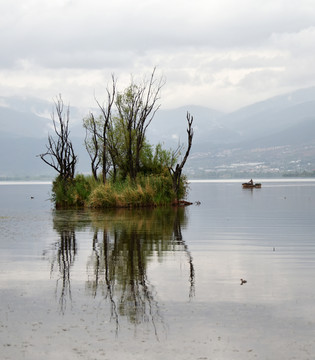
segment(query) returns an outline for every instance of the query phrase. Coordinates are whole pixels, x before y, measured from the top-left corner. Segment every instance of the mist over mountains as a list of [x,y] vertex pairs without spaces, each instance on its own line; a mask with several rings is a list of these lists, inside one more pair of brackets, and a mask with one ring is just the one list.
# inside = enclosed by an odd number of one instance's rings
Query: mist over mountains
[[[185,168],[187,175],[192,178],[220,178],[252,176],[256,177],[309,174],[315,171],[315,87],[267,99],[228,114],[205,107],[191,105],[169,110],[161,108],[156,114],[147,131],[148,140],[154,144],[162,142],[166,148],[176,148],[180,143],[186,145],[186,115],[188,110],[193,116],[194,138],[190,157]],[[52,176],[56,174],[36,156],[44,151],[48,132],[53,133],[51,116],[53,109],[53,103],[34,98],[0,97],[0,178],[13,177],[28,177]],[[83,146],[84,134],[82,126],[82,118],[88,114],[89,110],[70,107],[71,138],[79,158],[78,172],[90,172],[89,158]]]

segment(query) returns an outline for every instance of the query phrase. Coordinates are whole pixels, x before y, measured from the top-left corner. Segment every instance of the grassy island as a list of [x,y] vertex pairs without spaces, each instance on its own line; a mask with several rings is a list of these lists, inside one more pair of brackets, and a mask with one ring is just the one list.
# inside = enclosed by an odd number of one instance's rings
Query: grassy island
[[[176,204],[177,198],[177,194],[174,192],[172,178],[165,170],[165,174],[155,175],[144,175],[138,176],[135,182],[131,181],[130,178],[123,180],[114,182],[109,179],[104,185],[101,181],[97,181],[91,176],[76,175],[74,179],[66,181],[59,177],[54,180],[52,190],[53,200],[57,208],[89,207],[90,208],[108,208],[147,207],[152,207]],[[187,190],[187,181],[182,176],[178,195],[180,199],[186,198]]]
[[106,88],[106,99],[102,103],[97,100],[98,110],[96,114],[90,112],[83,120],[83,126],[86,132],[84,144],[91,161],[91,175],[82,175],[75,172],[78,159],[70,139],[69,120],[70,115],[69,106],[65,108],[61,96],[57,97],[52,118],[55,136],[49,135],[45,153],[39,155],[44,162],[55,169],[58,174],[53,183],[52,192],[52,197],[57,208],[82,207],[100,208],[121,207],[142,207],[178,204],[187,195],[187,183],[182,171],[190,152],[193,136],[193,118],[187,111],[187,138],[188,142],[185,152],[182,145],[178,145],[177,149],[164,150],[161,144],[153,145],[149,144],[146,138],[146,131],[160,105],[158,103],[161,89],[164,84],[163,78],[155,79],[155,67],[150,78],[139,83],[135,83],[133,79],[128,87],[122,92],[117,91],[117,82],[113,75],[111,86]]

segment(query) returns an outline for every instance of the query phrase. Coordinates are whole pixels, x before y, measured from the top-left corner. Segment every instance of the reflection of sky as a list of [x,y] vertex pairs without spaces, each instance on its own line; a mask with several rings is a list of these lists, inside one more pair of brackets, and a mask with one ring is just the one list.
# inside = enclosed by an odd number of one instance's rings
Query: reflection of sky
[[[150,256],[147,269],[147,281],[151,286],[166,326],[158,344],[150,326],[144,325],[135,330],[122,318],[119,337],[115,340],[115,332],[106,303],[100,293],[95,299],[86,292],[87,263],[92,250],[93,232],[88,229],[77,232],[78,253],[70,270],[72,301],[68,299],[66,313],[61,315],[58,306],[58,273],[50,273],[49,257],[41,253],[59,239],[58,235],[51,227],[51,215],[49,211],[41,213],[12,214],[14,221],[2,210],[0,217],[1,237],[0,287],[1,295],[0,325],[5,327],[1,342],[12,346],[4,347],[5,355],[18,359],[24,350],[25,357],[53,359],[56,354],[56,345],[65,358],[81,354],[87,354],[96,359],[111,355],[118,359],[123,358],[128,354],[135,358],[146,351],[157,354],[155,358],[179,359],[190,354],[192,358],[251,359],[255,355],[262,358],[288,358],[292,356],[302,359],[305,354],[315,352],[315,345],[312,335],[315,328],[313,320],[315,292],[313,281],[315,272],[315,223],[315,187],[304,184],[299,188],[291,186],[275,186],[271,183],[256,191],[243,191],[238,183],[192,184],[190,196],[194,201],[201,200],[201,205],[188,207],[188,224],[182,228],[183,238],[193,259],[195,274],[195,296],[190,298],[189,267],[187,253],[180,249],[164,252],[162,257]],[[249,282],[241,286],[239,278],[244,278]]]
[[[203,203],[198,207],[190,207],[189,212],[189,226],[183,233],[184,238],[188,239],[188,245],[193,255],[196,272],[196,298],[206,302],[231,301],[261,304],[272,304],[284,309],[290,304],[293,312],[308,320],[313,305],[310,299],[314,298],[315,293],[311,284],[311,276],[315,269],[315,223],[315,182],[285,182],[281,183],[270,181],[261,188],[250,191],[241,189],[240,183],[229,182],[193,184],[190,197],[193,201],[199,200]],[[239,286],[240,277],[248,280],[247,285]]]

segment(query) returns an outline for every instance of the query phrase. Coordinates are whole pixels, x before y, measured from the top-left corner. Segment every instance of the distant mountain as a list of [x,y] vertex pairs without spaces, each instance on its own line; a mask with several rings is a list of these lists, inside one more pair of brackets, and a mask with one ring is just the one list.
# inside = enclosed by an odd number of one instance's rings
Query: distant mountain
[[0,136],[2,137],[17,138],[15,137],[41,138],[47,135],[47,133],[51,126],[51,122],[46,118],[44,118],[30,112],[24,112],[9,108],[5,107],[0,107]]
[[[3,137],[3,132],[0,135],[0,178],[11,177],[24,177],[31,176],[35,177],[44,176],[53,177],[56,175],[55,171],[43,162],[38,155],[46,151],[47,138],[15,137]],[[83,139],[74,137],[72,140],[74,149],[79,158],[78,169],[81,172],[89,172],[90,168],[90,164],[88,155],[83,146]]]
[[[0,97],[0,134],[10,137],[34,137],[36,138],[47,137],[48,131],[53,130],[52,119],[52,115],[54,111],[54,99],[47,101],[31,97]],[[81,126],[83,117],[88,114],[88,110],[70,106],[70,122],[71,130],[74,136],[83,136],[82,126]],[[64,103],[65,107],[67,107],[68,103]]]
[[0,178],[11,177],[32,176],[30,175],[38,176],[42,175],[53,176],[54,172],[45,165],[36,155],[45,150],[45,139],[34,138],[26,137],[22,138],[2,137],[0,140]]
[[284,109],[287,109],[297,105],[315,101],[315,87],[311,87],[309,88],[303,89],[282,95],[276,96],[253,104],[242,108],[227,115],[226,117],[226,121],[230,120],[230,123],[237,123],[247,118],[250,118],[257,115],[257,114],[278,112]]
[[[275,106],[275,99],[269,100],[273,106],[268,106],[264,109],[260,108],[262,104],[257,104],[257,111],[254,113],[255,105],[227,115],[222,120],[225,126],[239,134],[239,139],[235,139],[238,141],[258,137],[270,135],[283,130],[290,126],[294,126],[307,119],[313,118],[315,114],[315,92],[313,101],[307,101],[303,103],[293,104],[290,101],[285,108],[280,100],[279,103],[279,107]],[[269,105],[267,101],[263,104]]]
[[208,108],[196,106],[188,106],[170,110],[159,110],[148,131],[148,135],[154,140],[158,139],[167,143],[177,144],[179,138],[181,142],[186,142],[186,112],[189,111],[194,117],[194,147],[205,150],[207,147],[211,148],[214,146],[228,144],[238,144],[247,141],[273,136],[291,127],[297,126],[301,123],[307,120],[311,120],[315,118],[315,87],[297,91],[292,93],[272,98],[243,108],[232,113],[226,114]]
[[306,145],[315,143],[315,114],[313,118],[307,118],[302,120],[298,123],[281,130],[270,135],[262,136],[252,140],[244,141],[242,144],[244,148],[250,148],[278,146],[286,146],[284,145],[299,146],[304,144]]
[[231,131],[223,127],[220,120],[224,114],[218,111],[208,108],[200,106],[188,105],[188,106],[167,110],[162,109],[157,112],[152,122],[148,128],[147,135],[150,141],[154,143],[162,142],[167,146],[176,147],[180,141],[180,143],[185,143],[187,138],[187,123],[186,116],[188,111],[194,118],[193,126],[194,128],[194,141],[200,143],[211,140],[216,143],[220,142],[224,142],[225,138],[229,138],[231,135]]
[[195,155],[191,157],[189,164],[191,175],[196,177],[223,176],[261,175],[276,176],[283,174],[299,174],[304,173],[315,174],[315,87],[280,96],[275,97],[241,109],[235,112],[223,116],[219,119],[225,129],[230,129],[232,135],[226,144],[221,143],[216,146],[206,143],[194,143],[193,148]]
[[[37,155],[44,152],[45,153],[48,133],[54,134],[53,126],[51,117],[54,107],[53,101],[50,102],[34,98],[24,97],[0,97],[0,178],[8,177],[33,176],[54,176],[54,170],[48,167]],[[89,166],[88,157],[83,149],[83,132],[78,124],[82,118],[80,114],[83,110],[75,108],[70,108],[70,116],[71,134],[75,148],[80,154],[79,163],[82,171],[87,170]]]
[[[274,176],[284,173],[312,172],[315,168],[315,87],[304,89],[250,105],[232,113],[227,114],[205,107],[191,105],[174,109],[159,109],[147,130],[147,137],[151,143],[162,142],[166,148],[176,148],[180,142],[186,144],[187,135],[186,130],[187,125],[186,116],[188,110],[194,118],[194,139],[190,158],[185,169],[190,177],[219,177],[238,176],[250,174],[262,174]],[[36,155],[44,151],[48,132],[53,133],[51,117],[54,103],[31,98],[0,97],[0,177],[9,174],[37,175],[53,172]],[[82,119],[89,111],[70,107],[70,128],[75,150],[79,156],[79,171],[89,172],[89,159],[83,146],[84,132],[82,128]]]

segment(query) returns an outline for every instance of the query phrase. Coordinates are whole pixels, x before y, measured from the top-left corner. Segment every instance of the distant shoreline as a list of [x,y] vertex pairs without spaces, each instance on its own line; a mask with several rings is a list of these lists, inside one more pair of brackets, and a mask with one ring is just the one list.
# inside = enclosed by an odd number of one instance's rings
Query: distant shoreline
[[[295,182],[302,183],[312,182],[315,183],[315,178],[302,178],[298,177],[296,178],[255,178],[254,181],[257,182],[264,184],[267,183],[291,183]],[[194,179],[188,180],[188,183],[231,183],[237,183],[241,184],[244,182],[246,182],[250,179],[246,178],[242,178],[244,179],[236,178],[238,179],[198,179],[200,180]]]
[[25,180],[0,180],[0,186],[3,185],[51,185],[52,183],[52,181],[43,181]]
[[[303,178],[299,177],[295,178],[291,177],[285,177],[283,178],[258,178],[254,180],[258,180],[261,182],[269,183],[274,182],[315,182],[315,177]],[[0,186],[3,185],[52,185],[52,181],[44,180],[46,181],[34,180],[0,180]],[[231,179],[187,179],[188,183],[240,183],[248,181],[247,177],[242,179],[240,178]]]

